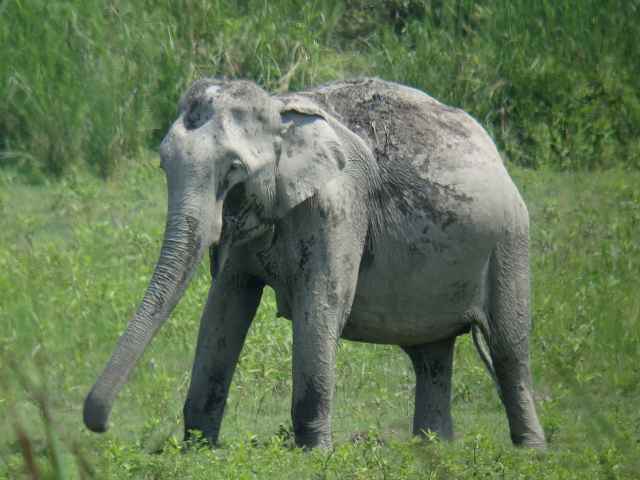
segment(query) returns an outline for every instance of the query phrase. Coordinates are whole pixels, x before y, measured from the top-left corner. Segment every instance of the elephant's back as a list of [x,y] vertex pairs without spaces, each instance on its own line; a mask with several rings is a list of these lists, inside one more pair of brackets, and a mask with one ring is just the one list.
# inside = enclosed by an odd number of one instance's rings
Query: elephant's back
[[[372,224],[375,231],[401,231],[397,236],[412,243],[419,242],[426,234],[432,242],[436,237],[465,237],[477,242],[481,237],[492,239],[512,221],[527,221],[522,215],[513,212],[513,206],[522,202],[504,166],[493,142],[486,132],[470,115],[459,109],[447,106],[418,90],[398,84],[377,79],[360,80],[335,82],[304,92],[293,94],[306,96],[338,119],[367,143],[374,154],[380,181],[370,197],[376,205],[372,210]],[[408,232],[406,225],[412,225],[418,229],[415,234]]]
[[485,131],[472,117],[462,110],[445,105],[423,92],[406,86],[373,78],[336,82],[294,94],[309,97],[329,113],[337,117],[341,122],[365,141],[374,153],[377,163],[383,167],[411,163],[422,178],[429,178],[429,171],[442,169],[451,170],[473,167],[489,163],[502,162],[491,139]]

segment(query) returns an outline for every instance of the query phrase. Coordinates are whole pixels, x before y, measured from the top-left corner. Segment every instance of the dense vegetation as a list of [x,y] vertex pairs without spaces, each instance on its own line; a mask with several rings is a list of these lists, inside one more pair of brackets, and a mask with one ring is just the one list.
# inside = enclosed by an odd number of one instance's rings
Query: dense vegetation
[[177,97],[189,82],[202,75],[252,78],[272,91],[294,89],[339,78],[374,75],[419,87],[445,102],[467,109],[489,128],[510,161],[525,166],[548,165],[561,170],[617,166],[639,168],[640,162],[640,0],[373,0],[284,0],[269,2],[258,0],[179,0],[174,1],[64,0],[3,1],[0,13],[0,159],[32,173],[62,174],[85,162],[104,177],[112,173],[117,164],[137,155],[141,148],[155,146],[174,115]]

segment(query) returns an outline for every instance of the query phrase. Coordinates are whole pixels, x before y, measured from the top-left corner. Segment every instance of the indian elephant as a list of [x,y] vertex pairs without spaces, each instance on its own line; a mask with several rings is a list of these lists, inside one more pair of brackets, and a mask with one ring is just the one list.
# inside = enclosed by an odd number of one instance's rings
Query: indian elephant
[[398,345],[409,355],[416,375],[414,434],[432,431],[446,439],[452,438],[451,383],[454,342],[458,335],[471,332],[485,365],[493,376],[507,414],[513,443],[542,449],[546,442],[534,406],[528,347],[531,326],[529,300],[528,212],[490,137],[473,118],[461,110],[444,105],[416,89],[376,79],[337,82],[297,93],[271,95],[249,81],[197,80],[180,99],[179,114],[159,147],[168,187],[168,212],[162,249],[146,294],[84,404],[84,423],[95,432],[105,431],[113,401],[146,347],[179,300],[205,252],[210,249],[213,279],[202,317],[192,374],[184,411],[186,439],[196,430],[214,445],[217,441],[232,376],[265,284],[275,289],[279,316],[291,319],[293,331],[293,384],[292,417],[296,444],[305,447],[331,447],[331,406],[334,393],[336,348],[339,339]]

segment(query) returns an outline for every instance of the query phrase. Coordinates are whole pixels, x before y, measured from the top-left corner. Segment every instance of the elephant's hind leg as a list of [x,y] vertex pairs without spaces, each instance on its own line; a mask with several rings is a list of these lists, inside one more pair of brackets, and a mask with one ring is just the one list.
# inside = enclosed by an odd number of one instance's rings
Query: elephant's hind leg
[[412,362],[416,377],[415,409],[413,427],[413,434],[418,435],[424,435],[430,431],[436,433],[443,439],[450,440],[453,436],[453,424],[451,414],[451,386],[453,357],[455,337],[435,343],[414,346],[402,346],[403,350],[407,353]]
[[537,416],[533,397],[532,380],[529,361],[529,337],[531,326],[529,304],[529,275],[528,238],[525,233],[509,235],[493,252],[489,270],[489,292],[488,311],[489,349],[502,399],[508,418],[513,444],[537,448],[545,448],[545,437]]

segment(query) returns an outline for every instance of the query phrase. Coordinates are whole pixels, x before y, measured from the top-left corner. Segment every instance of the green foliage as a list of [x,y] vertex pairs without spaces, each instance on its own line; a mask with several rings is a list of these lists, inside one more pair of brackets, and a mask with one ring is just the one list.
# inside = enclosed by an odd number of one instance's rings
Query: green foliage
[[200,313],[209,283],[208,267],[203,263],[174,314],[154,340],[114,407],[110,432],[99,437],[82,427],[81,403],[144,292],[160,247],[165,205],[164,178],[155,158],[140,158],[125,172],[118,169],[107,183],[85,173],[74,173],[58,181],[35,186],[6,169],[0,175],[0,368],[0,478],[320,478],[333,479],[596,478],[635,479],[640,468],[640,414],[636,407],[640,398],[640,302],[638,295],[640,206],[639,173],[619,171],[565,174],[510,168],[528,204],[532,220],[533,311],[535,324],[532,351],[539,414],[549,441],[549,452],[539,454],[511,447],[504,410],[468,336],[459,337],[456,350],[453,393],[457,438],[453,443],[424,443],[410,438],[414,379],[409,361],[397,347],[341,342],[338,354],[338,381],[333,419],[335,450],[306,453],[292,448],[290,420],[291,370],[291,326],[286,320],[276,319],[273,292],[267,291],[248,338],[232,386],[221,435],[222,445],[216,450],[197,445],[187,452],[182,452],[182,405],[188,384]]
[[640,168],[640,90],[636,87],[640,68],[640,0],[529,1],[521,0],[360,0],[349,2],[338,0],[224,1],[144,1],[136,2],[87,0],[20,0],[0,3],[0,80],[0,158],[4,164],[17,165],[37,178],[43,174],[60,175],[86,165],[105,178],[142,148],[155,147],[175,115],[175,105],[180,94],[191,81],[204,75],[251,78],[272,91],[296,89],[335,79],[370,74],[419,87],[443,101],[468,110],[488,127],[511,162],[530,167],[549,166],[560,170],[611,167]]
[[482,1],[431,1],[429,15],[420,21],[411,23],[400,36],[385,32],[377,37],[378,65],[377,73],[389,79],[398,79],[432,93],[436,98],[469,111],[488,128],[510,161],[528,167],[547,166],[563,170],[588,169],[617,166],[635,168],[640,167],[640,97],[636,80],[640,70],[639,44],[633,38],[640,34],[640,26],[636,20],[640,14],[640,1],[568,1],[538,2],[504,0],[496,2]]
[[69,0],[57,2],[35,0],[27,2],[4,2],[0,25],[0,43],[8,47],[0,50],[0,94],[6,101],[0,107],[0,158],[33,174],[44,173],[60,174],[86,162],[103,177],[109,176],[124,157],[136,155],[141,147],[157,144],[174,117],[178,97],[188,83],[203,75],[252,78],[267,87],[286,89],[290,85],[298,87],[340,76],[340,70],[350,55],[338,55],[326,46],[335,21],[318,3],[294,2],[273,6],[266,2],[244,2],[244,7],[221,1],[132,2],[88,0]]
[[[147,70],[149,64],[160,64],[161,48],[153,44],[153,15],[117,6],[118,2],[107,3],[95,0],[72,2],[51,2],[36,0],[2,3],[3,13],[0,25],[0,42],[4,47],[0,52],[0,92],[5,100],[0,108],[0,140],[3,158],[31,170],[56,174],[85,161],[104,177],[111,172],[120,157],[135,154],[152,127],[154,108],[149,106],[149,94],[162,78],[158,70]],[[133,17],[140,25],[130,25]]]

